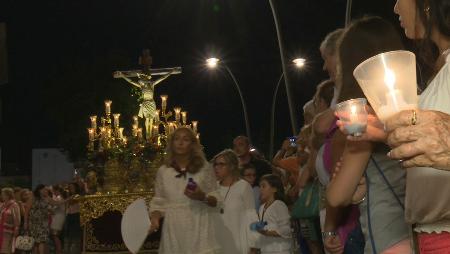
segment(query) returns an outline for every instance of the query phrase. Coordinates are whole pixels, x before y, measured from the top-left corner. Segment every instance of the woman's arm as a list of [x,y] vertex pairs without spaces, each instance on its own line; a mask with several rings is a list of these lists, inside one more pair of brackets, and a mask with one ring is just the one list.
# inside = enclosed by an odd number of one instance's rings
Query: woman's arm
[[358,186],[366,168],[372,151],[372,145],[370,142],[362,141],[352,142],[348,141],[345,146],[342,158],[341,167],[338,174],[331,181],[327,189],[327,198],[328,202],[331,207],[344,207],[350,205],[352,202],[352,198]]

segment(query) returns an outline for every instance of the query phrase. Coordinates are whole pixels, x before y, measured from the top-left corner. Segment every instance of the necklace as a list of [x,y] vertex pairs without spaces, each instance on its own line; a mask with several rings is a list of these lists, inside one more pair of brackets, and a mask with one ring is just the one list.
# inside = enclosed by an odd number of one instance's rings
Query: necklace
[[260,221],[260,222],[264,222],[264,218],[266,210],[273,204],[275,200],[274,199],[271,203],[266,206],[264,206],[261,218],[259,215],[259,214],[258,212],[258,217]]
[[235,180],[233,180],[229,186],[224,198],[223,202],[223,206],[221,207],[220,212],[222,215],[224,212],[224,208],[225,202],[227,198],[233,184],[234,184]]

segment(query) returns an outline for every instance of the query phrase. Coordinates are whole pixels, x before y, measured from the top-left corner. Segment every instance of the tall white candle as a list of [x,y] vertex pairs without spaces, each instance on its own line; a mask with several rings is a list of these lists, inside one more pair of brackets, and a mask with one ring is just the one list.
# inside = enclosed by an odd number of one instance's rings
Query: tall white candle
[[103,103],[105,103],[105,111],[106,115],[110,115],[111,111],[111,106],[112,102],[111,100],[107,100]]

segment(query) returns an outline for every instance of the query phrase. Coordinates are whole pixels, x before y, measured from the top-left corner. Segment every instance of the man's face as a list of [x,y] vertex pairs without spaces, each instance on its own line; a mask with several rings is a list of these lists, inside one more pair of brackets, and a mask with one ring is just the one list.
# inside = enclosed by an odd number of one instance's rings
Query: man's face
[[250,149],[249,145],[245,140],[241,138],[238,138],[233,141],[233,149],[234,151],[239,157],[248,154]]

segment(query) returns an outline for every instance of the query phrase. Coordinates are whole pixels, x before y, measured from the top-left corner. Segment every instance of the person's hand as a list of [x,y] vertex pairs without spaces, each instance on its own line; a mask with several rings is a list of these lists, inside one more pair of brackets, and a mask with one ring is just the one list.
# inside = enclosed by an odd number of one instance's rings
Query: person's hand
[[150,217],[151,225],[149,229],[149,234],[151,234],[158,231],[160,226],[160,219],[161,217],[158,212],[158,214],[152,214],[151,219]]
[[206,197],[206,195],[198,186],[194,189],[196,190],[191,190],[187,188],[185,188],[184,194],[188,197],[193,200],[204,201]]
[[324,246],[326,250],[332,254],[339,254],[343,253],[344,249],[344,247],[341,242],[339,236],[329,236],[324,239]]
[[416,114],[416,122],[413,126],[414,111],[410,110],[406,110],[399,113],[387,120],[386,125],[386,129],[389,134],[386,142],[393,148],[387,155],[393,159],[402,160],[402,166],[406,168],[420,166],[437,168],[438,169],[450,170],[450,115],[437,111],[419,110],[415,110]]
[[387,133],[385,132],[383,123],[379,119],[376,115],[374,111],[370,106],[365,106],[368,113],[367,120],[367,127],[365,132],[361,136],[357,137],[348,134],[347,130],[345,128],[346,122],[339,120],[336,123],[339,128],[341,132],[347,135],[347,140],[352,141],[365,141],[382,142],[386,142],[387,137]]
[[281,149],[282,151],[286,151],[290,149],[290,143],[289,139],[285,139],[282,144]]

